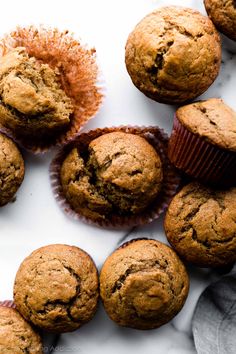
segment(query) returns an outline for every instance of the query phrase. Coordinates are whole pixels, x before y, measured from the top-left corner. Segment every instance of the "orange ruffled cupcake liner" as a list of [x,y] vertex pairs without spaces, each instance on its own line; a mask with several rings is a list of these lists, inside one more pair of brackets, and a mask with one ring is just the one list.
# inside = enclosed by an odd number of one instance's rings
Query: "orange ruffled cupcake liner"
[[[65,146],[60,150],[52,161],[50,167],[50,175],[52,190],[59,205],[64,211],[67,214],[78,220],[81,220],[89,224],[95,225],[100,227],[120,229],[149,223],[159,217],[162,212],[167,208],[171,199],[175,195],[181,180],[180,176],[175,168],[170,162],[167,156],[168,136],[163,130],[157,127],[142,127],[120,126],[118,127],[104,128],[92,130],[86,133],[82,133],[74,140]],[[111,216],[109,220],[105,219],[101,221],[94,221],[74,211],[63,195],[63,192],[60,180],[60,171],[61,165],[68,153],[75,147],[82,151],[86,149],[92,140],[100,136],[115,131],[119,131],[138,135],[144,138],[155,148],[161,159],[163,167],[163,174],[164,176],[162,188],[156,199],[151,205],[150,207],[140,214],[128,216],[123,216],[115,215]]]
[[36,153],[43,152],[56,145],[64,145],[74,138],[88,120],[95,116],[102,102],[103,94],[102,80],[99,78],[100,74],[96,61],[96,50],[87,48],[74,38],[72,34],[67,31],[61,32],[56,29],[48,29],[41,26],[38,28],[32,26],[24,28],[18,27],[17,29],[4,37],[0,42],[0,56],[4,55],[14,48],[19,47],[25,47],[29,56],[34,57],[39,61],[48,65],[52,68],[57,70],[59,74],[59,78],[63,89],[72,102],[74,109],[69,127],[67,130],[57,136],[53,139],[36,142],[19,136],[15,136],[14,132],[1,126],[1,130],[5,132],[24,147]]

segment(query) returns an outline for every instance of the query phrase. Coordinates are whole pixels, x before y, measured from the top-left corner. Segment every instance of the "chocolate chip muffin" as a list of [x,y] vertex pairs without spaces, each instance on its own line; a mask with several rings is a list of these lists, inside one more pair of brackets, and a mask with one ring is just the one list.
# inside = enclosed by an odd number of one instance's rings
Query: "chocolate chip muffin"
[[181,258],[198,266],[203,267],[219,267],[231,264],[236,261],[236,187],[225,190],[218,190],[207,188],[195,182],[187,185],[174,197],[167,211],[165,219],[165,230],[167,238]]
[[220,38],[211,20],[192,9],[181,7],[170,6],[160,8],[151,13],[139,22],[133,31],[129,36],[126,45],[126,50],[125,59],[128,72],[135,86],[147,96],[159,102],[173,104],[177,104],[191,100],[204,92],[213,82],[218,75],[221,61],[221,49]]
[[43,354],[42,343],[40,337],[31,326],[28,322],[25,321],[23,317],[19,314],[17,310],[11,308],[0,306],[0,350],[1,354],[19,354],[23,353],[34,354]]
[[235,41],[236,41],[236,4],[235,0],[204,0],[205,7],[208,14],[211,19],[219,31],[223,33],[230,38]]
[[55,71],[50,68],[49,65],[39,63],[34,57],[30,57],[24,48],[16,48],[0,58],[0,124],[5,127],[17,133],[17,135],[41,137],[49,136],[59,132],[69,125],[70,121],[70,115],[72,112],[72,105],[70,100],[60,86],[58,78]]
[[97,307],[98,297],[98,278],[96,266],[88,254],[77,247],[57,244],[43,247],[35,251],[23,261],[16,275],[14,287],[14,301],[18,310],[25,319],[31,322],[36,326],[48,331],[60,333],[72,331],[77,329],[82,325],[90,320],[94,315]]
[[0,207],[6,204],[12,200],[14,196],[21,184],[23,180],[24,176],[24,161],[20,152],[14,142],[5,135],[0,133]]
[[163,175],[161,160],[154,148],[141,136],[118,131],[102,135],[91,141],[85,151],[83,151],[75,147],[70,151],[64,160],[61,167],[60,174],[61,184],[65,197],[74,210],[84,216],[96,221],[110,218],[113,214],[122,215],[132,215],[140,213],[150,205],[159,193],[162,185]]
[[103,265],[100,276],[100,293],[106,311],[110,318],[119,325],[139,329],[150,329],[159,327],[172,319],[181,309],[184,304],[188,293],[189,283],[188,275],[183,264],[173,250],[167,246],[155,240],[140,239],[126,243],[109,256]]
[[176,112],[173,128],[169,142],[168,155],[172,163],[178,168],[195,178],[210,185],[219,185],[224,186],[235,185],[236,173],[236,113],[220,99],[213,98],[207,100],[193,103],[179,108]]

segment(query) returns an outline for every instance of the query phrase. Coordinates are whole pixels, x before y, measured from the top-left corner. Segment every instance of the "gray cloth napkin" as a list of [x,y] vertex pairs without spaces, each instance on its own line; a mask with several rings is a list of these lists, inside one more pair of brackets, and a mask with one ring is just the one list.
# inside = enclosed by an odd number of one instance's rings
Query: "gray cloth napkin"
[[192,323],[193,335],[196,348],[198,354],[236,354],[236,266],[234,269],[227,275],[223,277],[218,281],[212,284],[203,292],[198,301],[193,317]]

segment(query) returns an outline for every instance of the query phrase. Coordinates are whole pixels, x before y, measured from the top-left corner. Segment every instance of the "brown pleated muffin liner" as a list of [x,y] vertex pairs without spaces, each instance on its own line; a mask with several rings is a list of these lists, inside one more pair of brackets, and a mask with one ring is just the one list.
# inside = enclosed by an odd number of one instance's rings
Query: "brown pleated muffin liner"
[[63,145],[67,143],[77,135],[86,122],[95,116],[102,102],[103,96],[103,80],[96,61],[96,53],[95,49],[89,49],[74,38],[72,34],[67,31],[61,32],[56,29],[45,28],[41,26],[38,28],[30,26],[25,28],[17,27],[17,29],[4,37],[0,42],[0,56],[4,55],[14,48],[19,47],[24,47],[30,57],[35,57],[39,62],[47,64],[52,68],[59,72],[59,78],[63,89],[72,102],[74,109],[69,127],[64,131],[55,137],[44,139],[35,140],[28,137],[23,137],[16,134],[13,131],[1,126],[0,129],[25,148],[35,153],[46,152],[51,146]]
[[16,307],[13,301],[11,300],[6,300],[4,301],[0,301],[0,306],[4,307],[13,308],[15,309]]
[[179,169],[183,171],[192,177],[204,183],[224,187],[234,185],[236,184],[236,153],[229,151],[223,149],[206,141],[203,137],[194,134],[182,125],[175,115],[172,133],[169,141],[168,156],[171,162]]
[[[72,142],[67,145],[62,149],[58,153],[51,163],[50,170],[50,176],[52,189],[57,201],[62,209],[68,214],[75,218],[96,226],[117,229],[125,228],[149,223],[158,217],[167,207],[171,199],[175,195],[181,180],[177,170],[172,165],[167,157],[168,137],[166,133],[161,129],[157,127],[144,127],[118,126],[120,127],[115,127],[92,130],[86,133],[81,134]],[[86,149],[91,141],[100,136],[109,133],[118,131],[138,135],[144,138],[154,147],[161,159],[163,168],[163,183],[161,191],[154,202],[141,214],[125,216],[114,215],[108,220],[94,221],[74,211],[63,195],[63,192],[60,180],[60,171],[61,165],[68,153],[75,147],[82,151]]]

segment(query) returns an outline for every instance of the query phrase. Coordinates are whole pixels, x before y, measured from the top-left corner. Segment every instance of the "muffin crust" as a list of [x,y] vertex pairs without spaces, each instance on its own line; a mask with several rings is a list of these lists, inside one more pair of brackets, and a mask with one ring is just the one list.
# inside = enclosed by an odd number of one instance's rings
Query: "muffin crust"
[[156,328],[170,321],[180,310],[184,303],[188,293],[189,282],[187,273],[183,264],[173,250],[167,246],[155,240],[141,240],[134,240],[125,244],[109,256],[103,265],[100,276],[100,293],[106,311],[110,318],[118,324],[124,326],[140,329],[149,329]]
[[50,245],[38,249],[23,261],[16,275],[14,289],[14,301],[18,310],[26,320],[30,321],[35,325],[47,331],[61,333],[75,330],[88,321],[94,316],[97,307],[98,295],[98,277],[96,267],[89,255],[77,247],[64,245]]
[[167,211],[165,219],[165,230],[167,238],[180,256],[187,261],[202,267],[219,267],[236,262],[236,188],[232,188],[225,190],[216,190],[208,188],[194,182],[184,187],[173,199]]
[[25,321],[23,317],[19,314],[17,310],[11,308],[0,306],[0,350],[1,354],[20,354],[24,353],[31,354],[43,354],[41,341],[40,337],[31,326],[28,322]]
[[188,101],[202,94],[212,83],[218,74],[221,60],[221,49],[220,38],[211,21],[207,17],[202,15],[197,11],[187,8],[172,6],[159,8],[142,19],[129,36],[126,46],[126,54],[125,59],[128,72],[135,86],[150,98],[160,102],[173,104]]
[[0,207],[11,201],[22,182],[24,177],[24,161],[20,152],[14,142],[5,135],[0,133]]

